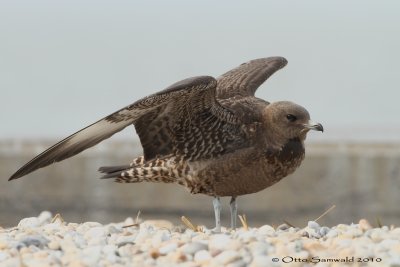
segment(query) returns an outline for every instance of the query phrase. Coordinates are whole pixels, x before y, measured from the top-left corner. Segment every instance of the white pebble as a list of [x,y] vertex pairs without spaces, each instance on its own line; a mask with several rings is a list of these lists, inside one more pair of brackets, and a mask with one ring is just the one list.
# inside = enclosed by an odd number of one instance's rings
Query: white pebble
[[199,251],[201,250],[205,250],[209,247],[205,244],[200,242],[190,242],[192,243],[185,244],[181,249],[183,253],[188,254],[194,254]]
[[224,266],[229,267],[244,267],[248,265],[244,260],[239,260],[232,262]]
[[28,217],[30,218],[25,218],[21,220],[18,224],[18,228],[24,229],[31,228],[39,227],[41,224],[40,220],[38,218],[34,217]]
[[161,247],[160,246],[159,253],[165,255],[177,249],[177,244],[175,243],[170,243],[165,245]]
[[210,251],[216,251],[214,250],[220,251],[225,250],[229,243],[232,239],[228,236],[224,234],[217,234],[210,237],[209,246]]
[[201,250],[197,252],[196,252],[194,256],[194,261],[201,264],[207,262],[212,258],[209,251],[205,250]]
[[48,243],[48,248],[51,250],[56,250],[60,249],[60,245],[58,241],[52,240]]
[[249,244],[249,247],[253,255],[266,255],[268,251],[269,246],[268,245],[268,244],[264,242],[257,241]]
[[60,224],[56,223],[47,223],[49,224],[45,224],[42,229],[43,229],[43,231],[47,234],[51,234],[51,235],[56,233],[62,230],[62,226],[61,228]]
[[249,267],[270,267],[273,262],[271,257],[268,256],[258,255],[254,257]]
[[110,234],[114,234],[123,232],[122,231],[122,229],[120,228],[115,227],[114,225],[110,225],[109,227],[108,225],[107,232]]
[[48,211],[43,211],[43,213],[42,211],[38,217],[39,222],[40,220],[41,225],[46,224],[44,223],[48,223],[50,222],[52,218],[52,214]]
[[83,250],[83,262],[90,266],[96,266],[99,264],[97,264],[100,259],[101,255],[101,250],[102,250],[101,246],[94,246],[92,247],[88,247]]
[[10,258],[10,255],[7,253],[0,251],[0,262],[4,262],[6,259]]
[[87,230],[87,231],[84,235],[85,239],[90,239],[98,237],[102,237],[106,235],[106,233],[103,227],[94,227]]
[[261,226],[258,230],[259,234],[264,235],[273,235],[275,233],[275,229],[272,226],[268,225],[265,225]]
[[165,230],[159,230],[152,238],[152,243],[153,247],[157,247],[161,245],[160,244],[166,241],[171,239],[171,236],[169,231]]
[[330,229],[328,233],[326,235],[327,238],[334,238],[338,236],[338,232],[336,230],[332,229]]
[[226,250],[222,252],[213,259],[219,263],[223,264],[227,264],[235,261],[240,259],[241,257],[239,253],[239,252],[232,250]]

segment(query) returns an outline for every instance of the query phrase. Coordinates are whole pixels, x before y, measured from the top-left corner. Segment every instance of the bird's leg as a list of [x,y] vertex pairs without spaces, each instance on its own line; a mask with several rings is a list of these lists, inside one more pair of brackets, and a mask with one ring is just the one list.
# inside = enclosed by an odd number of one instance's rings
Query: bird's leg
[[213,200],[213,204],[215,215],[215,220],[216,226],[213,230],[214,232],[219,233],[221,232],[221,222],[220,218],[221,208],[221,202],[219,197],[217,195]]
[[237,217],[237,207],[236,196],[232,196],[230,203],[231,221],[231,226],[232,230],[234,230],[236,229]]

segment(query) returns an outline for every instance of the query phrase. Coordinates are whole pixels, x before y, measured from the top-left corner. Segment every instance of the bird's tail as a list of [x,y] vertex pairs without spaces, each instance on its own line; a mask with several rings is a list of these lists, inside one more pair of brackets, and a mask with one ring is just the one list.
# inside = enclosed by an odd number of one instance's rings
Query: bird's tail
[[115,178],[115,181],[121,183],[136,183],[145,181],[152,182],[158,182],[171,183],[176,181],[174,174],[169,165],[167,160],[159,159],[151,160],[153,161],[144,162],[143,156],[138,158],[134,159],[132,163],[128,165],[114,166],[100,167],[99,171],[104,174],[101,179]]

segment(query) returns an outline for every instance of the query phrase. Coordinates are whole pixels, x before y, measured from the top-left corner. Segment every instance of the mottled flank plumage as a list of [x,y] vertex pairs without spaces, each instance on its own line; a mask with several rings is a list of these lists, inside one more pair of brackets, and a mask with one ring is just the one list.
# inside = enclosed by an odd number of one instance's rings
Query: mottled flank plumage
[[236,196],[258,192],[275,183],[295,170],[304,158],[304,142],[307,132],[311,129],[322,131],[322,125],[311,121],[307,110],[295,103],[284,101],[269,103],[254,96],[256,89],[275,72],[286,65],[287,61],[281,57],[272,57],[253,60],[243,64],[216,79],[209,76],[203,76],[186,79],[175,84],[160,92],[144,98],[118,111],[66,138],[33,159],[11,176],[10,180],[21,177],[35,170],[75,155],[109,137],[115,133],[132,124],[134,125],[143,147],[143,156],[134,159],[132,163],[120,166],[102,167],[98,170],[104,173],[103,178],[114,178],[120,183],[152,182],[175,183],[185,186],[192,193],[206,194],[214,197],[214,206],[217,226],[216,231],[220,229],[219,215],[220,209],[219,197],[231,196],[232,227],[236,226]]

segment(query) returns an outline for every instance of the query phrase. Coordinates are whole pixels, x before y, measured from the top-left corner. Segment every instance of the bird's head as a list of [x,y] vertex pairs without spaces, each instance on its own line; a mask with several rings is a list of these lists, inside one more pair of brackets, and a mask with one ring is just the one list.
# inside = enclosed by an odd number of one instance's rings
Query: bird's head
[[298,138],[302,141],[304,141],[309,130],[314,130],[323,132],[323,126],[319,123],[313,122],[310,118],[308,111],[303,107],[294,103],[287,101],[280,101],[269,104],[264,111],[264,120],[267,131],[272,135],[274,139],[278,139],[282,142],[286,142],[286,141],[291,139]]

